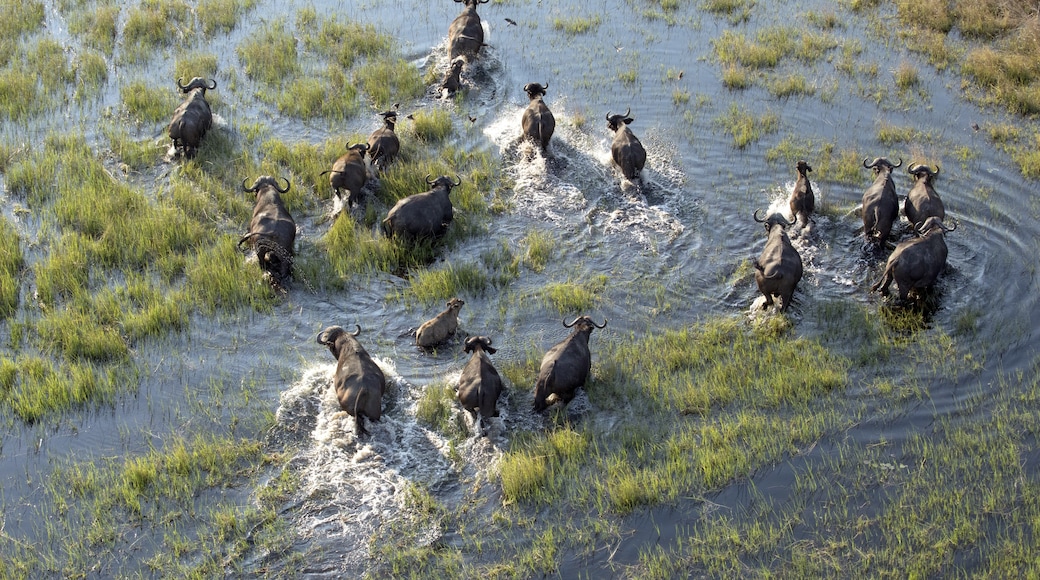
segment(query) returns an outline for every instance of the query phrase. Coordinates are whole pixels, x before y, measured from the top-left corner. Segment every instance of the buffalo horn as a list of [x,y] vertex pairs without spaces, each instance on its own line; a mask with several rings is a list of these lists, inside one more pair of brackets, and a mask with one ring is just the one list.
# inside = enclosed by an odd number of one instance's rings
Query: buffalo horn
[[568,328],[572,327],[581,317],[576,317],[572,322],[568,324],[564,318],[562,322],[564,327]]
[[758,216],[759,209],[756,209],[753,215],[753,217],[755,221],[760,223],[764,223],[766,220],[763,218],[760,219]]
[[629,118],[630,114],[630,107],[628,107],[623,117],[625,118]]
[[356,324],[356,331],[350,334],[355,337],[359,335],[361,331],[361,328],[359,324]]
[[958,223],[956,220],[951,220],[952,227],[947,227],[940,221],[942,228],[945,232],[951,232],[957,229]]
[[548,83],[545,83],[542,87],[543,91],[546,91],[549,87]]
[[606,116],[606,120],[609,121],[611,120],[612,115],[610,111],[609,110]]
[[212,90],[216,89],[217,84],[215,80],[216,79],[210,79],[211,86],[207,87],[209,89],[207,90]]
[[867,158],[864,158],[863,163],[864,168],[874,168],[877,164],[879,162],[880,158],[875,158],[869,165],[867,162]]
[[452,185],[456,187],[461,184],[461,178],[457,173],[456,178],[456,182]]
[[251,191],[255,191],[255,189],[250,187],[246,187],[246,182],[249,178],[245,178],[242,183],[243,191],[249,192]]
[[606,317],[603,324],[601,325],[596,324],[595,322],[590,320],[595,327],[599,329],[605,328],[607,324],[608,320]]
[[182,82],[182,79],[179,77],[177,80],[177,84],[179,88],[183,91],[187,89],[187,85],[186,87]]
[[279,188],[277,184],[275,184],[275,189],[280,193],[286,193],[290,188],[290,184],[289,180],[283,177],[282,178],[286,184],[284,188],[285,189]]
[[428,173],[425,179],[425,180],[428,185],[431,185],[435,182],[430,179],[431,177],[430,173],[429,175]]

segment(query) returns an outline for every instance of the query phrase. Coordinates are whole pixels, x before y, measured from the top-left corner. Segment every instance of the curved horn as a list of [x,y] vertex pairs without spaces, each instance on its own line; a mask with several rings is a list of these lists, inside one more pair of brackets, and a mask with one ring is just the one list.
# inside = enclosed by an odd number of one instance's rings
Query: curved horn
[[428,185],[431,185],[435,182],[430,180],[431,175],[429,174],[428,173],[425,179],[425,180]]
[[608,110],[608,112],[606,116],[606,120],[609,121],[611,120],[612,115],[611,111]]
[[207,87],[208,90],[212,90],[216,89],[217,85],[215,79],[210,79],[211,86]]
[[894,168],[897,168],[902,166],[903,161],[900,157],[899,160],[899,162],[895,165],[891,166]]
[[908,167],[908,174],[915,174],[915,170],[917,170],[920,166],[919,164],[911,162],[909,166]]
[[759,218],[758,216],[758,212],[762,210],[756,209],[753,215],[754,220],[759,223],[764,223],[766,220],[763,218]]
[[937,164],[933,173],[933,176],[937,176],[939,174],[940,170],[940,166]]
[[881,158],[875,158],[869,165],[867,162],[867,158],[864,158],[863,163],[864,168],[866,168],[870,169],[876,167],[877,164],[880,159]]
[[355,337],[359,335],[361,331],[361,328],[359,324],[356,324],[356,331],[352,333],[347,333]]
[[246,186],[246,182],[249,178],[245,178],[242,183],[243,191],[249,192],[252,191],[256,191],[252,188]]
[[624,115],[625,118],[628,118],[630,115],[630,107],[628,107],[625,114]]
[[453,185],[453,187],[456,187],[460,185],[461,183],[461,178],[457,173],[456,177],[456,181]]
[[176,82],[179,88],[183,91],[187,89],[187,86],[182,83],[182,80],[179,76]]
[[789,227],[794,225],[794,223],[789,221],[785,218],[782,216],[778,214],[777,217],[779,221],[785,227]]
[[593,320],[592,322],[593,326],[594,326],[599,329],[605,328],[607,324],[608,320],[606,317],[603,324],[601,325],[596,324]]
[[274,186],[276,190],[280,193],[286,193],[290,188],[290,183],[288,179],[283,177],[282,178],[286,184],[284,188],[284,189],[278,187],[277,182]]
[[564,318],[563,321],[563,326],[567,328],[573,327],[575,323],[576,324],[577,320],[581,318],[580,316],[575,318],[572,322],[568,324]]
[[531,83],[528,83],[524,85],[523,90],[526,92],[530,92]]
[[542,87],[543,91],[548,89],[549,87],[548,83],[545,83]]
[[958,223],[956,220],[951,220],[952,226],[950,227],[946,227],[941,221],[940,224],[942,225],[942,229],[946,232],[951,232],[957,229]]

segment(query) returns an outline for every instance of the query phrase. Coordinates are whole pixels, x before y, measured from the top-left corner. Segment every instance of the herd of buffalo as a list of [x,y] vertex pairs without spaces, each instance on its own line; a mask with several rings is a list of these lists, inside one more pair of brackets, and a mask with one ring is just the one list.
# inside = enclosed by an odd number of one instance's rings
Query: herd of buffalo
[[[911,163],[907,171],[916,179],[903,204],[903,212],[918,236],[898,244],[887,259],[882,278],[870,288],[886,294],[893,280],[897,285],[901,302],[910,294],[932,286],[946,265],[947,249],[943,235],[956,228],[944,226],[945,208],[932,183],[940,169]],[[789,201],[793,222],[778,212],[761,218],[757,210],[753,218],[766,226],[767,240],[760,256],[753,262],[756,282],[768,309],[778,297],[781,313],[787,310],[803,273],[803,263],[785,230],[799,222],[807,226],[815,209],[815,197],[807,174],[813,170],[805,160],[796,164],[798,176]],[[327,346],[338,362],[333,384],[341,409],[355,418],[357,435],[367,434],[363,420],[379,421],[386,377],[357,339],[361,331],[360,324],[352,334],[339,326],[328,327],[317,336],[317,343]],[[255,205],[248,232],[238,242],[250,244],[262,268],[280,282],[290,277],[297,227],[279,195],[289,190],[288,180],[262,175],[243,191],[255,194]],[[535,387],[533,410],[540,413],[557,400],[567,405],[588,379],[591,368],[589,340],[593,328],[605,328],[584,315],[562,324],[573,332],[546,352],[542,360]],[[384,125],[373,132],[366,143],[347,144],[347,150],[326,173],[335,196],[349,208],[362,202],[362,189],[372,175],[385,171],[397,155],[401,145],[395,131],[398,104],[381,114]],[[430,190],[400,199],[381,223],[385,235],[409,241],[439,238],[445,234],[454,218],[449,193],[462,182],[460,178],[426,176]],[[463,408],[479,418],[480,432],[485,432],[489,418],[498,416],[497,401],[504,384],[487,355],[496,353],[488,336],[472,336],[465,339],[464,351],[472,354],[460,375],[457,396]],[[863,233],[869,242],[883,249],[899,216],[899,203],[891,172],[902,165],[879,157],[862,165],[874,171],[874,181],[862,196]],[[175,152],[193,158],[213,121],[205,91],[216,89],[216,81],[195,77],[186,85],[176,82],[187,98],[176,110],[168,130]],[[453,0],[466,6],[448,27],[449,67],[440,86],[442,94],[454,94],[461,86],[461,71],[485,48],[483,27],[475,8],[490,0]],[[633,121],[630,108],[624,115],[606,113],[607,127],[614,134],[610,152],[614,164],[628,182],[640,179],[647,153],[629,126]],[[531,101],[522,116],[522,137],[547,153],[556,122],[544,99],[549,84],[529,83],[523,88]],[[420,326],[415,334],[417,346],[428,349],[440,345],[456,333],[463,300],[451,298],[444,311]]]

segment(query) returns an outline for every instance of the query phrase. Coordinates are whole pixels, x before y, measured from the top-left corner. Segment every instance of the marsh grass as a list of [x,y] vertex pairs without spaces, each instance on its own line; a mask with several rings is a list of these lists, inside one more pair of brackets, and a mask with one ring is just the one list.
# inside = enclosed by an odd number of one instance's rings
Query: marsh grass
[[256,0],[199,0],[197,11],[198,19],[202,27],[203,33],[208,36],[212,36],[217,33],[226,33],[231,31],[236,27],[241,16],[253,8],[256,4]]
[[128,8],[122,31],[123,42],[122,57],[129,62],[138,62],[149,58],[155,49],[172,44],[174,40],[183,40],[192,36],[194,32],[192,28],[193,20],[191,6],[183,0],[143,0],[139,5]]
[[5,320],[11,317],[16,311],[20,301],[21,272],[24,265],[24,256],[21,246],[21,239],[12,223],[5,217],[1,217],[0,222],[0,320]]
[[413,100],[423,95],[426,87],[418,68],[401,58],[388,57],[370,60],[358,68],[355,74],[355,80],[359,82],[364,86],[369,101],[376,109],[381,111],[389,109],[394,103]]
[[[182,79],[185,84],[195,77],[210,79],[218,76],[218,62],[217,55],[211,53],[193,52],[185,54],[178,55],[174,62],[173,73],[173,80]],[[218,81],[218,89],[207,92],[206,98],[212,105],[219,102],[219,90],[223,83]]]
[[772,95],[778,98],[785,98],[793,96],[810,96],[815,93],[815,89],[802,74],[792,74],[773,78],[766,82],[766,88]]
[[286,115],[307,119],[318,117],[342,120],[354,115],[359,110],[358,91],[346,76],[341,71],[333,70],[325,72],[325,78],[302,78],[284,86],[284,90],[277,95],[276,103],[280,112]]
[[106,4],[100,3],[96,6],[79,9],[69,15],[69,32],[83,38],[84,44],[97,50],[110,58],[112,57],[116,45],[120,7],[115,4]]
[[714,123],[721,127],[733,137],[733,143],[736,148],[741,149],[758,140],[766,134],[775,133],[779,128],[779,114],[768,110],[759,116],[755,116],[735,103],[731,103],[727,111],[715,119]]
[[898,65],[893,74],[896,87],[901,91],[909,91],[917,87],[920,83],[919,75],[917,69],[910,63],[903,61]]
[[428,426],[441,435],[457,443],[469,436],[469,432],[464,415],[465,411],[456,405],[457,396],[454,387],[445,383],[435,382],[425,386],[416,406],[416,418],[422,423]]
[[703,0],[700,4],[702,9],[711,13],[719,15],[724,15],[731,24],[735,25],[749,20],[755,0]]
[[410,131],[415,138],[426,143],[434,143],[441,142],[453,132],[452,122],[448,111],[443,109],[424,109],[414,113]]
[[878,126],[876,138],[881,145],[890,146],[901,144],[909,144],[919,139],[923,136],[919,130],[912,126],[897,126],[886,123],[882,123]]
[[427,305],[440,303],[453,296],[471,296],[483,294],[490,285],[489,275],[479,264],[462,262],[453,262],[441,268],[431,269],[420,267],[415,269],[409,279],[410,296],[414,296],[421,304]]
[[180,92],[172,82],[169,88],[163,88],[150,86],[141,80],[135,80],[127,83],[120,88],[120,98],[123,108],[130,117],[139,123],[151,123],[168,122],[177,106],[181,103]]
[[236,51],[243,64],[245,72],[249,77],[272,87],[280,87],[288,81],[293,79],[301,69],[298,59],[297,42],[283,20],[278,19],[267,23],[257,32],[248,36],[238,46]]
[[331,59],[344,70],[350,70],[359,59],[394,53],[394,43],[391,37],[377,30],[373,25],[350,22],[343,23],[333,18],[319,18],[313,8],[304,8],[297,14],[297,26],[300,30],[317,31],[301,35],[305,47]]
[[540,298],[547,306],[562,314],[582,313],[594,309],[602,298],[602,294],[606,291],[609,277],[605,275],[596,275],[587,280],[576,282],[558,282],[549,284],[539,291]]
[[586,17],[574,16],[563,18],[558,17],[553,19],[553,29],[561,31],[570,36],[588,33],[598,28],[602,20],[598,15],[590,18]]
[[553,256],[555,255],[556,241],[550,234],[541,230],[532,230],[520,241],[521,251],[516,258],[517,266],[522,265],[537,273],[543,272]]
[[7,39],[17,39],[23,35],[36,31],[43,25],[45,16],[45,7],[43,2],[39,0],[28,0],[4,5],[5,17],[0,20],[0,37]]

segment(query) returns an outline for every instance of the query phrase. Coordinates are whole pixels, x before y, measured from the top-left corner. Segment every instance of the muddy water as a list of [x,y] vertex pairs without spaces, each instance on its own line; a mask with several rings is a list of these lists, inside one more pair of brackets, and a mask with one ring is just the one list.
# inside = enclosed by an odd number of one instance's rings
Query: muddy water
[[[862,43],[861,61],[880,64],[877,78],[849,78],[824,59],[810,67],[796,66],[817,88],[817,96],[775,99],[758,87],[736,93],[722,87],[710,41],[733,26],[688,4],[676,12],[674,24],[642,16],[643,3],[571,1],[547,3],[516,0],[483,5],[488,52],[465,77],[468,92],[459,104],[428,99],[402,105],[402,111],[435,106],[451,111],[459,145],[495,153],[513,186],[511,211],[494,218],[489,233],[445,254],[445,261],[467,261],[505,240],[514,245],[532,229],[552,233],[557,253],[545,273],[525,271],[510,295],[465,296],[461,332],[491,335],[500,349],[495,361],[524,360],[528,349],[544,349],[567,334],[556,315],[512,307],[509,300],[532,295],[547,282],[578,281],[605,272],[612,280],[594,317],[611,321],[592,341],[642,332],[661,323],[675,327],[714,315],[744,315],[758,298],[753,281],[731,282],[740,264],[760,251],[765,233],[750,217],[756,208],[782,210],[794,178],[793,164],[768,163],[765,153],[787,135],[860,152],[859,157],[902,157],[905,166],[917,156],[939,159],[943,169],[936,187],[960,227],[948,236],[948,270],[940,280],[932,327],[949,333],[968,312],[978,313],[978,343],[989,345],[982,384],[999,371],[1029,370],[1039,321],[1035,265],[1039,235],[1034,184],[1023,181],[1010,160],[970,125],[1009,122],[1000,112],[980,110],[960,99],[958,78],[933,72],[919,57],[860,34],[866,23],[842,13],[846,26],[830,34]],[[313,577],[335,577],[368,569],[368,540],[401,513],[408,485],[419,483],[451,510],[478,487],[515,432],[541,426],[524,406],[506,403],[488,438],[471,438],[457,449],[415,420],[415,408],[424,388],[455,381],[465,360],[457,341],[433,354],[412,347],[409,331],[438,311],[385,300],[405,282],[387,275],[348,292],[315,294],[296,287],[274,316],[250,315],[234,320],[197,320],[188,334],[140,352],[149,370],[136,394],[106,410],[69,418],[46,430],[16,428],[4,435],[0,467],[6,504],[31,505],[53,461],[87,452],[99,458],[139,452],[198,419],[183,409],[184,400],[210,400],[214,379],[230,387],[250,380],[302,451],[292,462],[302,475],[302,489],[284,515],[299,534],[299,549],[315,554],[304,572]],[[872,176],[864,168],[860,184],[815,182],[817,200],[829,210],[791,234],[807,268],[790,314],[797,332],[812,336],[822,328],[818,304],[833,300],[881,305],[867,291],[884,259],[864,249],[855,209]],[[396,35],[408,59],[424,68],[444,69],[446,27],[460,9],[456,2],[262,2],[217,49],[221,70],[240,70],[233,48],[248,32],[281,15],[291,24],[298,9],[314,6],[319,14],[339,13]],[[384,419],[360,442],[352,435],[352,420],[341,416],[328,386],[335,361],[313,338],[327,324],[362,325],[361,339],[390,378]],[[277,117],[241,90],[222,94],[224,128],[270,116],[275,135],[314,141],[375,128],[378,119],[361,116],[340,128]],[[610,166],[605,114],[630,109],[649,157],[642,187],[623,184]],[[517,140],[527,82],[549,83],[546,101],[558,120],[548,159]],[[956,381],[929,367],[923,370],[934,406],[909,410],[902,424],[886,428],[885,438],[895,442],[911,428],[953,411],[962,394]],[[771,110],[780,116],[780,130],[741,150],[715,121],[734,104],[757,114]],[[788,13],[839,9],[831,2],[758,2],[746,30],[788,22]],[[889,71],[906,60],[922,74],[920,95],[899,101]],[[916,127],[927,136],[913,143],[882,147],[875,139],[878,124]],[[553,27],[553,19],[598,16],[600,23],[587,33],[569,36]],[[108,96],[77,114],[87,115],[114,104],[115,86],[135,71],[117,71]],[[647,529],[681,519],[683,514],[661,509],[645,517]],[[34,524],[10,511],[5,532],[33,534]],[[886,85],[893,96],[880,104],[863,97],[865,84]],[[642,535],[637,533],[615,556],[635,563]],[[303,239],[320,237],[322,225],[302,229]],[[170,71],[157,68],[152,81],[166,84]],[[899,172],[898,191],[905,195],[910,180]],[[572,405],[578,414],[590,409],[581,396]],[[272,565],[260,560],[241,563],[248,570]],[[879,434],[864,429],[854,435],[868,442]],[[675,103],[674,92],[690,92],[689,101]],[[141,133],[158,135],[162,127],[143,127]],[[618,78],[635,70],[631,83]],[[660,285],[664,294],[643,291]]]

